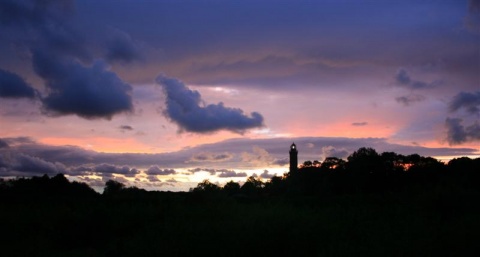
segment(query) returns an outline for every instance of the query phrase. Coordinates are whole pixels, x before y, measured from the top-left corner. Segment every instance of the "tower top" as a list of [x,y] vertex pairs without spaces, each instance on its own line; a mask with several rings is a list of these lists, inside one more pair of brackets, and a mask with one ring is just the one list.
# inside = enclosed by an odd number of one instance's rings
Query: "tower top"
[[296,149],[296,144],[293,142],[290,147],[291,150]]

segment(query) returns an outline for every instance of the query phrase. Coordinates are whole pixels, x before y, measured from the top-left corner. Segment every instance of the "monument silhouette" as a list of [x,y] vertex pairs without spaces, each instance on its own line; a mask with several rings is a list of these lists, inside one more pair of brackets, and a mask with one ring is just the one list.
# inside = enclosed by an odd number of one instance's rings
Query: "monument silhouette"
[[290,147],[290,152],[289,150],[290,158],[290,165],[289,169],[290,173],[295,172],[297,171],[298,167],[298,153],[297,148],[295,144],[296,143],[292,143]]

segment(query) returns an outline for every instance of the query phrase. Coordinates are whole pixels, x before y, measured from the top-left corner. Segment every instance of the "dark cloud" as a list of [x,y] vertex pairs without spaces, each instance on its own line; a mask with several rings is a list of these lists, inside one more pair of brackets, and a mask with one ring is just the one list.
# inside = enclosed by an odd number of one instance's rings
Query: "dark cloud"
[[425,96],[417,94],[411,94],[409,95],[397,97],[395,99],[397,102],[403,104],[404,106],[408,106],[414,103],[423,101],[427,98]]
[[350,124],[353,126],[364,126],[368,125],[368,122],[355,122]]
[[277,158],[279,159],[275,159],[273,162],[274,165],[283,166],[287,165],[288,163],[289,165],[289,158]]
[[103,174],[101,175],[110,174],[119,174],[127,176],[132,177],[139,173],[139,170],[135,169],[136,168],[131,168],[128,166],[120,166],[120,167],[115,165],[109,164],[104,163],[93,167],[92,170],[95,172]]
[[214,153],[206,152],[202,152],[200,153],[194,154],[190,160],[192,162],[220,162],[227,161],[233,158],[233,155],[227,152],[221,153]]
[[191,169],[188,169],[189,172],[194,173],[198,172],[202,172],[202,171],[210,173],[210,175],[214,175],[216,174],[218,170],[217,169],[209,168],[195,168]]
[[233,170],[217,170],[218,173],[221,173],[216,176],[219,177],[224,178],[237,177],[247,177],[247,174],[244,172],[236,172]]
[[397,73],[395,78],[398,83],[402,85],[409,85],[411,82],[411,80],[409,76],[406,71],[407,70],[401,69],[397,72]]
[[158,175],[149,175],[148,177],[147,175],[147,180],[150,182],[161,182],[160,178],[159,180],[157,176]]
[[69,58],[60,58],[54,55],[49,55],[48,52],[41,50],[36,50],[33,56],[33,63],[35,71],[45,80],[49,93],[42,101],[46,112],[51,115],[62,115],[75,114],[86,119],[103,118],[110,119],[113,115],[123,112],[128,112],[134,110],[130,93],[132,89],[130,85],[121,80],[115,73],[108,70],[103,62],[98,61],[89,67],[84,66],[79,62]]
[[5,0],[0,3],[0,21],[8,28],[12,28],[24,32],[21,36],[16,33],[8,33],[4,35],[17,44],[20,42],[31,49],[41,46],[45,48],[48,48],[58,54],[62,54],[77,57],[83,60],[87,60],[91,58],[84,39],[68,21],[69,21],[74,12],[75,1],[29,0]]
[[124,130],[131,130],[129,131],[133,130],[133,127],[132,127],[128,125],[121,125],[119,128],[119,129]]
[[27,154],[9,151],[2,151],[0,154],[0,177],[11,176],[36,176],[45,174],[50,175],[54,175],[60,173],[68,173],[68,170],[66,166],[59,162],[50,162],[34,156],[27,155]]
[[467,92],[461,92],[454,96],[452,100],[449,105],[449,108],[451,112],[455,112],[461,109],[467,110],[466,111],[470,114],[480,114],[480,91],[479,91],[471,93]]
[[263,173],[259,175],[259,177],[265,179],[269,179],[275,176],[274,174],[270,174],[269,175],[268,170],[264,170],[264,171]]
[[0,97],[11,98],[35,98],[35,89],[25,82],[21,77],[14,73],[0,69]]
[[176,79],[159,76],[156,81],[163,86],[166,96],[166,109],[164,113],[169,119],[177,124],[181,131],[204,133],[222,130],[227,130],[238,133],[243,133],[245,130],[263,126],[263,116],[257,112],[253,112],[248,116],[244,114],[243,110],[236,108],[225,107],[222,102],[215,104],[210,104],[206,105],[203,101],[199,92],[191,90],[180,81]]
[[404,87],[408,89],[413,89],[411,90],[420,89],[433,88],[441,83],[440,81],[436,81],[429,83],[421,81],[413,80],[410,77],[405,69],[400,69],[397,73],[395,77],[395,78],[397,85]]
[[0,149],[4,148],[8,148],[9,146],[9,145],[5,140],[1,139],[0,140]]
[[468,3],[468,12],[466,17],[465,18],[465,25],[467,29],[474,33],[479,34],[480,34],[480,1],[478,0],[469,0]]
[[110,37],[107,41],[106,49],[107,47],[106,59],[110,62],[114,62],[129,63],[140,60],[144,60],[140,50],[138,46],[133,40],[130,35],[122,31],[118,30],[114,30],[114,31]]
[[173,169],[161,169],[157,166],[151,166],[144,172],[148,175],[167,175],[176,174],[176,171]]
[[325,158],[331,157],[344,158],[345,158],[349,155],[349,151],[343,148],[337,148],[333,146],[325,146],[321,148],[322,156]]
[[480,141],[480,125],[478,121],[471,125],[465,127],[462,123],[462,119],[456,118],[447,118],[445,122],[445,126],[447,130],[447,136],[446,140],[447,140],[449,144],[454,145],[461,144],[466,142],[475,141]]
[[[0,14],[4,15],[0,19],[6,27],[21,28],[28,33],[20,36],[12,32],[6,34],[12,42],[20,42],[31,51],[32,65],[36,74],[44,80],[47,91],[47,95],[41,98],[45,113],[51,115],[62,115],[75,114],[81,117],[90,119],[97,118],[109,118],[118,113],[132,111],[133,107],[130,93],[131,87],[117,76],[114,72],[110,71],[102,61],[97,61],[90,65],[85,63],[92,61],[89,46],[70,21],[74,8],[74,1],[28,0],[13,1],[7,0],[0,3]],[[21,96],[33,96],[32,91],[23,80],[10,74],[0,73],[0,89],[4,89],[3,81],[15,81],[17,90],[23,89]]]
[[6,142],[8,144],[13,146],[16,145],[23,145],[36,144],[36,141],[33,139],[29,137],[17,137],[13,138],[3,138],[2,140]]
[[[476,141],[480,140],[480,126],[478,118],[474,120],[473,124],[469,125],[464,125],[463,119],[459,118],[448,118],[445,120],[446,134],[447,132],[446,138],[447,142],[451,145],[456,145],[468,142]],[[467,92],[461,92],[454,96],[452,100],[449,104],[449,111],[453,113],[463,110],[469,115],[477,118],[480,114],[480,91],[471,93]]]
[[0,3],[0,22],[7,25],[20,26],[38,26],[46,24],[51,20],[56,20],[65,18],[74,8],[74,0],[64,0],[60,1],[44,0],[2,0]]
[[93,175],[94,169],[93,167],[81,166],[77,166],[79,167],[70,167],[69,170],[68,175],[76,176],[89,175]]

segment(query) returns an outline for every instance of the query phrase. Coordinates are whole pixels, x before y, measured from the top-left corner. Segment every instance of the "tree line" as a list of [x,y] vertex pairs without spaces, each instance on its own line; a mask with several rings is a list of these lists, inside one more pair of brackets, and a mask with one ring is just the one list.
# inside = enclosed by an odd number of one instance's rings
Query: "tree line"
[[171,192],[147,191],[112,180],[107,181],[102,195],[86,184],[69,180],[63,175],[0,180],[0,219],[4,221],[0,241],[3,256],[190,256],[206,254],[213,256],[278,256],[282,255],[315,256],[479,256],[478,240],[480,205],[480,158],[474,159],[463,157],[444,163],[430,157],[423,157],[415,154],[406,156],[389,152],[379,154],[372,148],[360,148],[345,159],[328,158],[321,162],[305,162],[295,171],[265,181],[253,176],[243,183],[231,181],[221,186],[206,180],[187,192]]
[[373,148],[362,147],[348,156],[346,160],[334,157],[328,157],[322,162],[316,161],[305,161],[296,171],[288,172],[281,176],[275,176],[265,182],[258,177],[250,176],[243,185],[233,181],[228,182],[222,187],[207,180],[200,183],[189,191],[203,194],[223,193],[228,195],[247,196],[294,195],[333,194],[377,193],[396,192],[409,189],[416,190],[426,190],[451,184],[465,188],[480,189],[480,158],[472,159],[468,157],[455,158],[445,163],[431,157],[426,157],[416,154],[404,155],[393,152],[384,152],[380,154]]
[[[334,157],[328,157],[322,162],[316,161],[306,161],[295,171],[286,173],[281,176],[275,176],[265,182],[257,176],[251,176],[243,183],[231,181],[222,186],[207,180],[202,181],[195,187],[190,189],[190,193],[204,195],[225,195],[239,198],[248,197],[290,195],[376,193],[394,192],[408,189],[425,190],[449,184],[453,184],[466,189],[471,188],[476,190],[480,189],[480,158],[472,159],[468,157],[455,158],[446,163],[431,157],[424,157],[417,154],[405,155],[389,152],[377,153],[376,149],[363,147],[354,152],[345,160]],[[75,196],[94,197],[100,195],[85,183],[75,181],[70,182],[62,173],[50,178],[46,175],[41,177],[21,178],[6,180],[0,178],[0,194],[5,195],[34,195],[38,196],[59,195],[64,197]],[[103,195],[107,196],[118,195],[145,195],[148,191],[134,187],[128,187],[122,183],[114,180],[110,180],[105,183]]]

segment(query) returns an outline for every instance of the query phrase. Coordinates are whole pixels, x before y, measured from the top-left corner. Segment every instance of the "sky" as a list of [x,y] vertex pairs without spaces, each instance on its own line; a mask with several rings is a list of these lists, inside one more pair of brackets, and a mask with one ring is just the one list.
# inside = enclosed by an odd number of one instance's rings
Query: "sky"
[[0,0],[0,177],[4,178],[64,174],[70,179],[87,183],[99,191],[109,179],[149,190],[185,191],[205,179],[221,185],[231,180],[241,182],[251,175],[265,179],[288,172],[288,149],[294,141],[299,149],[299,162],[335,157],[344,159],[360,147],[371,147],[380,152],[393,151],[398,153],[431,156],[444,161],[461,156],[480,157],[480,0],[403,1],[389,0],[250,1],[54,0]]

